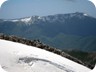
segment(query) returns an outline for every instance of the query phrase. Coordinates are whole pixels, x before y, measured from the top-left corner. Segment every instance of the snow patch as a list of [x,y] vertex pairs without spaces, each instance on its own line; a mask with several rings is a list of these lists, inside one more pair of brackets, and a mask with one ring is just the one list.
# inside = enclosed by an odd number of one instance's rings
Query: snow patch
[[20,20],[10,20],[13,22],[18,22]]
[[88,16],[88,14],[84,14],[84,16]]
[[22,19],[21,20],[21,21],[27,23],[31,21],[31,17],[26,18]]

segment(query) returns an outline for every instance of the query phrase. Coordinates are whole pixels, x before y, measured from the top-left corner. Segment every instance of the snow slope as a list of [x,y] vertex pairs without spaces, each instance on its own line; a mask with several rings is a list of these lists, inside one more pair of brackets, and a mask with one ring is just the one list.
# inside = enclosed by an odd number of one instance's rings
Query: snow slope
[[25,45],[18,43],[13,42],[4,40],[0,40],[0,64],[4,70],[5,69],[8,72],[87,72],[91,71],[90,69],[77,63],[70,60],[66,58],[60,56],[56,54],[49,52],[45,50],[40,49],[35,47]]
[[3,69],[2,68],[0,64],[0,72],[8,72]]

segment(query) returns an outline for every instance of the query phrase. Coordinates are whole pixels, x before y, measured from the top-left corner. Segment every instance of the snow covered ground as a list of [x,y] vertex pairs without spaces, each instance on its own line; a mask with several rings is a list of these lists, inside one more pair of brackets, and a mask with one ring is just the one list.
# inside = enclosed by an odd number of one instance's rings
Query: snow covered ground
[[6,71],[5,71],[0,65],[0,72],[8,72]]
[[91,71],[90,69],[77,63],[70,60],[66,58],[60,56],[56,54],[49,52],[45,50],[40,49],[35,47],[29,46],[22,44],[9,41],[4,40],[0,40],[0,66],[1,64],[0,70],[3,68],[5,71],[0,71],[0,72],[6,72],[6,71],[9,72],[87,72]]

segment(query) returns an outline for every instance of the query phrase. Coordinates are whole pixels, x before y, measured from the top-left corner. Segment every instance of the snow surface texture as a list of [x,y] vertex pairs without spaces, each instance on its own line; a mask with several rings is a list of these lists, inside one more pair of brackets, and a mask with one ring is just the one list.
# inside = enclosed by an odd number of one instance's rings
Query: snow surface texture
[[[4,40],[0,40],[0,63],[1,67],[0,67],[1,69],[0,70],[2,69],[2,68],[8,72],[87,72],[91,71],[90,69],[77,63],[70,60],[66,58],[60,56],[56,54],[49,52],[45,50],[40,49],[35,47],[25,45],[18,43],[13,42]],[[5,72],[4,71],[0,71],[1,72]]]
[[0,72],[8,72],[3,69],[2,68],[0,65]]

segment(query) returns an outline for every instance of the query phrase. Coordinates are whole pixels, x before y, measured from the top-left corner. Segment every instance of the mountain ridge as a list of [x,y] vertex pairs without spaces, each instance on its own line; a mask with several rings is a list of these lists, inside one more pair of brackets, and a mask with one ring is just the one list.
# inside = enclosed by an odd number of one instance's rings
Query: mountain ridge
[[[0,20],[0,33],[3,33],[7,35],[15,35],[17,36],[26,38],[31,40],[38,39],[44,43],[54,47],[56,48],[63,49],[61,50],[66,49],[77,49],[85,51],[96,51],[96,18],[90,17],[91,16],[84,14],[86,13],[82,13],[76,12],[78,13],[62,14],[58,14],[54,15],[46,16],[45,17],[40,19],[40,16],[38,20],[38,15],[37,17],[33,17],[33,22],[34,23],[30,22],[30,16],[27,20],[29,20],[29,23],[21,22],[23,21],[13,22],[9,20],[9,21]],[[22,20],[24,21],[24,19]],[[26,18],[25,20],[26,22]]]
[[[47,20],[51,21],[50,18],[51,17],[59,19],[58,18],[62,16],[66,19],[67,18],[68,18],[76,16],[80,18],[82,18],[86,16],[89,16],[89,15],[84,13],[77,12],[75,13],[62,14],[57,14],[53,15],[41,16],[35,16],[37,15],[26,17],[14,19],[9,19],[4,21],[8,21],[17,22],[19,21],[26,22],[30,21],[29,22],[34,20],[38,21],[37,20],[47,21]],[[90,17],[91,17],[92,16],[90,16]],[[49,19],[48,20],[48,18],[49,18]],[[51,18],[51,19],[52,19],[53,18]],[[33,23],[34,23],[34,22],[33,21]]]

